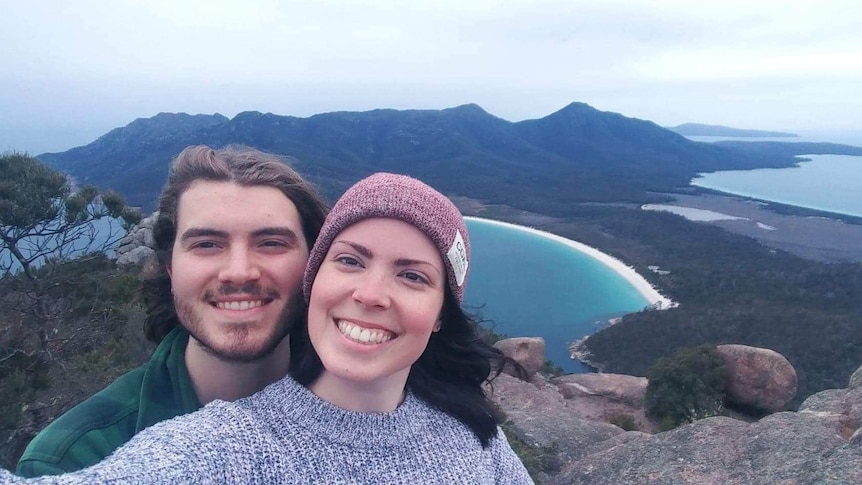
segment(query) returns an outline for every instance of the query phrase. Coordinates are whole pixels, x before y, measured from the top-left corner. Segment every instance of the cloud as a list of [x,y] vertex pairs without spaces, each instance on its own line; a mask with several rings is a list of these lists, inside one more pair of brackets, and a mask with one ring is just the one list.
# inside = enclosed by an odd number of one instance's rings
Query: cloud
[[[328,111],[391,108],[442,108],[474,101],[500,117],[513,120],[545,116],[574,100],[662,123],[693,121],[728,124],[737,121],[739,112],[748,112],[765,129],[792,129],[806,123],[820,127],[858,127],[858,103],[848,87],[862,78],[862,7],[854,1],[785,2],[728,0],[718,3],[682,1],[454,0],[381,1],[183,0],[92,0],[84,3],[49,0],[38,2],[5,2],[0,55],[0,125],[44,126],[55,131],[76,117],[82,125],[115,126],[162,111],[234,114],[249,109],[302,116]],[[807,118],[791,114],[800,102],[812,111]]]

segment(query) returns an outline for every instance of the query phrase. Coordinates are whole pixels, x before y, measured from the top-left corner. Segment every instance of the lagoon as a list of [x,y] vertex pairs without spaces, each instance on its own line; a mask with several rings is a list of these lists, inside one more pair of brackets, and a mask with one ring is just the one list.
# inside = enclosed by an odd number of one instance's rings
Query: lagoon
[[[862,217],[862,197],[858,196],[862,182],[862,157],[842,155],[801,155],[799,166],[786,168],[726,171],[701,174],[690,183],[697,186],[732,194],[789,205],[836,213]],[[710,142],[725,140],[750,141],[811,142],[826,142],[862,146],[862,135],[858,132],[838,133],[804,133],[798,138],[741,138],[693,136],[688,138],[695,141]]]
[[801,162],[797,167],[777,169],[761,169],[741,171],[725,171],[703,174],[691,181],[693,185],[738,195],[790,205],[830,212],[862,217],[862,199],[859,195],[862,184],[862,157],[841,155],[803,155],[812,161]]
[[609,319],[644,309],[652,303],[632,282],[603,262],[562,242],[511,226],[506,226],[475,218],[466,218],[470,234],[472,257],[469,280],[465,295],[465,307],[488,321],[483,324],[509,337],[544,337],[546,344],[546,358],[566,371],[578,373],[591,372],[589,367],[569,357],[568,344],[605,327]]

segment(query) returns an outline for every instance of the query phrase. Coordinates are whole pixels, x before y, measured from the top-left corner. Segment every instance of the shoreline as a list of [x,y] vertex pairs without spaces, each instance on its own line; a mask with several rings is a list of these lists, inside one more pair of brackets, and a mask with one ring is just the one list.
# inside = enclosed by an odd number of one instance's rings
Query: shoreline
[[649,306],[654,309],[661,310],[677,307],[678,303],[671,300],[663,295],[632,267],[626,265],[621,261],[588,245],[555,234],[530,227],[486,218],[465,215],[465,219],[471,219],[523,231],[561,243],[594,259],[608,267],[619,275],[635,288],[648,302]]

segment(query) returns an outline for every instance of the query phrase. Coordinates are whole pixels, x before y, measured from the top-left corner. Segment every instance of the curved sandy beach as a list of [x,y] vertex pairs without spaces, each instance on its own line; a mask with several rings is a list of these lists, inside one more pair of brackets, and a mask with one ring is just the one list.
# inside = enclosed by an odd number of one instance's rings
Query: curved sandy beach
[[676,307],[677,303],[662,295],[639,273],[619,260],[611,256],[585,244],[565,238],[561,236],[529,227],[495,220],[470,216],[464,219],[471,219],[524,231],[562,243],[595,259],[610,268],[622,277],[634,287],[650,304],[654,309],[666,309]]

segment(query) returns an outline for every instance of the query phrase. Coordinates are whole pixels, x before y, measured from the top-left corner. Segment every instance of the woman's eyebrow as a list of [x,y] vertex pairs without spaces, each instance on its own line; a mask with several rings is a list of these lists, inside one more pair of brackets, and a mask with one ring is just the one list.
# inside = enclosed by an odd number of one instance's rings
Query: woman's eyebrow
[[364,246],[360,244],[350,241],[342,240],[338,240],[334,242],[344,244],[345,244],[353,248],[357,252],[361,255],[366,258],[373,258],[373,254],[371,250]]

